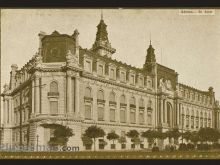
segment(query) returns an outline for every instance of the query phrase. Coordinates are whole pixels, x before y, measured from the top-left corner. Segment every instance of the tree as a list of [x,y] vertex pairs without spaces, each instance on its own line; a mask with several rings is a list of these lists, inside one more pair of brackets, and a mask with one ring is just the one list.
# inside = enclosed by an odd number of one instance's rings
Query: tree
[[152,130],[148,130],[144,132],[143,132],[141,136],[144,138],[147,138],[148,143],[151,145],[153,144],[157,136],[156,135],[156,131]]
[[96,139],[100,137],[104,137],[105,135],[105,134],[104,130],[99,127],[95,126],[92,126],[88,127],[85,131],[85,136],[86,136],[93,139],[94,146],[94,150],[95,152]]
[[83,134],[81,138],[83,142],[83,145],[87,147],[87,146],[91,146],[93,143],[93,142],[92,138],[89,137],[84,134]]
[[68,142],[69,138],[70,137],[74,135],[72,129],[66,126],[61,125],[57,124],[49,124],[47,125],[43,125],[44,127],[56,129],[54,131],[54,137],[50,139],[50,141],[48,143],[49,145],[54,146],[58,146],[58,145],[62,146],[66,146],[67,142]]
[[119,134],[118,136],[115,132],[111,132],[107,134],[107,139],[111,141],[113,141],[113,145],[114,145],[114,141],[118,139],[119,139]]
[[124,144],[128,141],[126,141],[126,137],[120,136],[118,140],[118,142],[122,145],[126,145]]
[[178,140],[178,139],[181,135],[181,134],[178,129],[179,128],[175,128],[171,130],[170,130],[165,133],[166,137],[167,137],[169,138],[169,142],[173,137],[175,144]]
[[214,142],[218,141],[218,140],[220,136],[220,134],[218,130],[211,128],[202,128],[198,131],[198,135],[202,143],[203,142],[205,141],[206,143],[207,141]]
[[196,146],[198,141],[200,141],[200,139],[198,133],[198,132],[195,131],[191,133],[189,140],[194,143],[195,147]]
[[136,145],[138,144],[137,141],[138,143],[138,138],[140,142],[139,136],[139,132],[135,130],[129,130],[131,131],[127,132],[126,136],[132,139],[131,140],[135,146]]
[[186,132],[182,134],[184,140],[185,139],[186,141],[190,140],[191,134],[191,132],[190,131],[186,131]]

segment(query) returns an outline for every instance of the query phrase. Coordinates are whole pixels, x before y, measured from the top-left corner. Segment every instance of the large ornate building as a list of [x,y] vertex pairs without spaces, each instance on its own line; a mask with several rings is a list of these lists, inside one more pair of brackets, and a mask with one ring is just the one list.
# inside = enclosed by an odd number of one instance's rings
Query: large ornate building
[[[112,59],[112,55],[117,51],[111,45],[108,39],[107,26],[102,18],[97,27],[97,32],[95,42],[91,49],[85,49],[79,46],[79,33],[76,29],[72,35],[62,34],[56,31],[49,35],[42,33],[39,34],[40,43],[38,52],[34,55],[32,59],[19,70],[16,64],[11,65],[10,80],[9,85],[5,85],[2,95],[3,99],[3,109],[1,125],[1,143],[7,144],[24,145],[47,145],[51,137],[53,137],[53,130],[43,126],[46,124],[58,124],[65,125],[73,129],[74,136],[69,139],[68,146],[79,146],[80,150],[86,149],[82,142],[81,137],[87,127],[93,125],[97,125],[105,130],[106,133],[114,131],[120,136],[124,136],[130,130],[134,129],[141,133],[150,129],[158,129],[165,131],[174,128],[178,128],[184,131],[188,130],[193,131],[197,131],[201,127],[205,127],[220,128],[219,118],[220,108],[215,98],[215,94],[211,86],[207,91],[202,91],[178,82],[178,74],[174,70],[158,64],[156,60],[153,46],[150,44],[146,56],[146,60],[141,69],[116,60]],[[132,147],[131,142],[128,137],[126,146],[116,143],[116,149],[129,149]],[[145,138],[142,143],[141,147],[145,148],[149,147]],[[103,143],[103,138],[100,138],[96,148],[101,148],[99,144]],[[112,149],[109,142],[104,149]]]

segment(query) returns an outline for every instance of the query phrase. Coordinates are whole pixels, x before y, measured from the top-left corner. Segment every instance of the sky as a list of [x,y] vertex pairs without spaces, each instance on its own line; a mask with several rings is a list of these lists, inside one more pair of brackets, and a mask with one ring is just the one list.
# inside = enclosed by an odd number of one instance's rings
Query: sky
[[[107,25],[108,36],[111,43],[112,47],[116,49],[116,53],[112,57],[116,59],[127,63],[137,67],[142,67],[144,63],[147,49],[151,38],[152,44],[155,49],[156,58],[157,62],[173,69],[179,74],[179,82],[207,92],[211,85],[216,93],[216,98],[220,100],[220,20],[220,10],[216,10],[214,15],[180,15],[178,9],[102,9],[104,20]],[[38,32],[43,31],[50,35],[55,29],[60,33],[72,35],[76,27],[80,33],[79,42],[82,48],[91,48],[94,42],[98,24],[101,16],[101,9],[5,9],[1,11],[1,85],[9,82],[10,65],[16,63],[20,69],[37,52],[39,44]]]

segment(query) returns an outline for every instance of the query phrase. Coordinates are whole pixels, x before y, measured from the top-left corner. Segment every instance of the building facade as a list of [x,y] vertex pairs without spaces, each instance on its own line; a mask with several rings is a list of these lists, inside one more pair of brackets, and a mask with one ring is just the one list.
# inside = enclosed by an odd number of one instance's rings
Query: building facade
[[[10,83],[5,85],[2,95],[3,99],[3,109],[1,125],[1,143],[15,145],[47,145],[51,137],[53,137],[53,129],[44,127],[45,124],[59,124],[67,126],[73,130],[74,136],[70,137],[68,142],[68,146],[79,146],[80,150],[86,149],[81,139],[85,129],[92,125],[96,125],[104,129],[106,133],[114,131],[121,136],[125,136],[126,132],[135,129],[140,133],[150,129],[159,129],[165,131],[175,128],[185,131],[197,131],[202,127],[209,127],[219,129],[220,106],[215,99],[215,94],[212,86],[206,91],[202,91],[178,82],[178,73],[174,70],[161,65],[157,63],[153,47],[151,42],[147,50],[146,60],[141,69],[113,59],[112,56],[116,50],[111,45],[108,39],[107,26],[102,18],[97,27],[97,32],[95,41],[91,49],[84,49],[79,44],[79,33],[76,29],[72,35],[62,34],[56,31],[49,35],[42,32],[39,35],[39,51],[19,70],[16,64],[11,65],[10,79]],[[130,149],[132,142],[128,137],[126,146],[122,147],[120,143],[116,143],[116,149]],[[150,147],[145,138],[142,142],[141,148],[146,148]],[[100,145],[106,137],[98,139],[97,148],[101,149]],[[105,147],[106,151],[111,149],[110,142]],[[160,147],[164,146],[162,143]]]

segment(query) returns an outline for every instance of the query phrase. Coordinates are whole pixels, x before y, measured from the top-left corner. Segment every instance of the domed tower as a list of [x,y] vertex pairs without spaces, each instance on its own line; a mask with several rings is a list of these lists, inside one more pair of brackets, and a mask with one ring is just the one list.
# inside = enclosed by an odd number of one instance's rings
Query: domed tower
[[112,49],[111,44],[108,39],[107,25],[105,23],[103,19],[103,15],[101,15],[101,19],[99,24],[97,25],[97,29],[96,38],[91,50],[103,56],[108,55],[106,56],[111,57],[113,53],[117,52],[115,51],[117,50],[113,48]]

